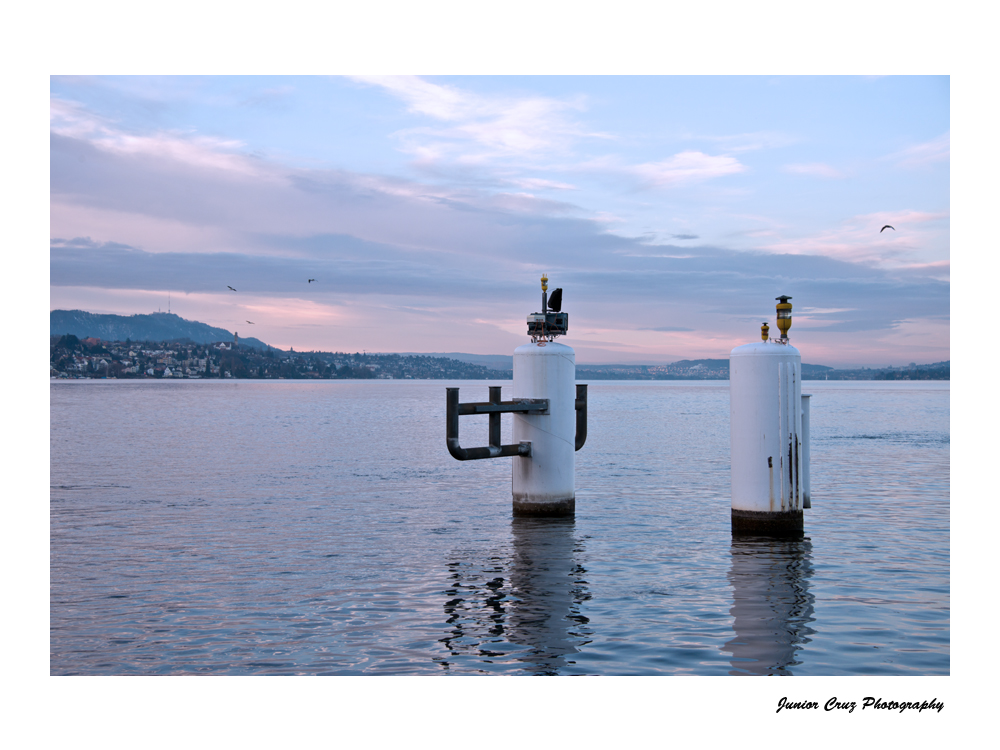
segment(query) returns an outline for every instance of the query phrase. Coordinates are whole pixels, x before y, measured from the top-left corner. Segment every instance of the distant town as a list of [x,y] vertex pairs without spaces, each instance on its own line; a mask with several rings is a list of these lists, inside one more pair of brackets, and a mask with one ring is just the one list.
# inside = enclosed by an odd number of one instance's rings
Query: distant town
[[[699,360],[684,360],[665,365],[578,365],[576,371],[577,379],[595,379],[659,380],[684,379],[729,380],[729,359],[704,359]],[[950,361],[919,365],[913,362],[903,367],[840,369],[819,365],[802,363],[801,368],[802,380],[950,380]]]
[[[79,338],[74,334],[50,335],[50,377],[60,379],[102,378],[125,379],[424,379],[512,379],[512,371],[444,357],[414,354],[384,354],[325,352],[297,352],[241,345],[237,336],[230,342],[197,343],[190,340],[158,341],[106,341],[93,337]],[[729,359],[682,360],[666,365],[577,365],[576,375],[579,380],[727,380],[729,376]],[[950,380],[950,361],[930,364],[872,369],[839,370],[821,365],[802,364],[802,380]]]
[[[478,355],[455,353],[422,354],[418,353],[388,354],[282,351],[254,338],[243,338],[230,331],[163,312],[130,315],[98,314],[80,310],[51,310],[50,315],[50,377],[55,378],[178,378],[326,379],[512,379],[512,357],[508,355]],[[729,358],[688,360],[656,365],[576,365],[578,380],[725,380],[729,379]],[[950,380],[950,361],[901,367],[845,369],[802,363],[802,379],[855,380]]]
[[267,347],[262,349],[241,346],[238,341],[203,344],[187,341],[160,342],[104,341],[91,337],[80,339],[71,334],[51,337],[50,378],[205,378],[268,379],[502,379],[511,377],[512,373],[454,360],[415,355],[281,351]]

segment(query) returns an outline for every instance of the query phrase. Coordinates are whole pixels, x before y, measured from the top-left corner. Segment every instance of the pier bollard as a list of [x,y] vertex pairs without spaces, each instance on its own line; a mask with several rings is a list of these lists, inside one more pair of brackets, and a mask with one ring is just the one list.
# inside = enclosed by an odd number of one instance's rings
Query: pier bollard
[[546,413],[516,414],[513,418],[513,440],[532,443],[531,456],[518,456],[512,460],[512,481],[513,511],[515,515],[572,515],[575,511],[575,352],[571,347],[551,341],[537,341],[517,348],[513,354],[514,399],[549,399],[549,409]]
[[730,355],[731,443],[731,521],[733,534],[755,534],[775,536],[801,535],[803,531],[803,512],[808,495],[805,482],[809,474],[803,463],[808,460],[803,443],[803,407],[809,402],[801,395],[801,356],[799,351],[788,343],[787,331],[792,326],[790,297],[780,296],[777,308],[780,339],[768,339],[768,324],[761,325],[761,341],[733,348]]
[[[587,385],[575,385],[575,354],[573,349],[553,340],[568,331],[568,314],[560,311],[562,290],[555,289],[550,302],[547,295],[547,276],[542,276],[542,312],[528,315],[528,333],[533,341],[516,349],[513,356],[513,400],[508,402],[500,401],[500,387],[490,387],[490,402],[459,404],[458,388],[447,388],[447,443],[451,455],[460,460],[512,456],[512,495],[514,516],[569,516],[575,514],[575,451],[583,447],[587,434]],[[458,423],[461,415],[490,413],[490,447],[460,448]],[[513,413],[513,444],[500,446],[500,413]]]

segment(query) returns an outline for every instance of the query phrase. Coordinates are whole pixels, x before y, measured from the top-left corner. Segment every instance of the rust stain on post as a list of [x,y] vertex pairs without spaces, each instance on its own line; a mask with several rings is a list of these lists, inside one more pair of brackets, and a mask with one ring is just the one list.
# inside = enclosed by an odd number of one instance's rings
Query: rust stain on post
[[768,456],[769,478],[769,511],[773,512],[774,498],[774,482],[772,456]]

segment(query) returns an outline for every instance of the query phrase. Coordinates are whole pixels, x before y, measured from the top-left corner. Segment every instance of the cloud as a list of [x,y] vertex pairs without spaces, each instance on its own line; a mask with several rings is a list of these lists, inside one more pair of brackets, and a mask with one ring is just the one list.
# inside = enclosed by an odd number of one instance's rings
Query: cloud
[[528,190],[576,190],[575,186],[569,184],[556,181],[538,178],[520,178],[513,181],[514,184]]
[[625,164],[618,157],[607,156],[597,157],[566,168],[569,171],[599,176],[609,176],[629,183],[633,189],[672,188],[697,183],[746,171],[747,167],[733,157],[724,155],[714,156],[698,151],[687,150],[659,161],[636,164]]
[[[908,209],[897,211],[885,211],[855,216],[842,222],[840,226],[802,237],[795,237],[763,243],[762,248],[775,253],[823,255],[854,263],[865,263],[894,268],[928,266],[928,261],[920,256],[929,252],[947,252],[948,242],[947,222],[950,215],[946,212],[927,212]],[[896,231],[879,232],[885,224],[893,225]],[[931,264],[940,262],[934,259]]]
[[[572,184],[537,178],[522,178],[486,181],[486,186],[445,187],[398,178],[333,170],[295,169],[245,154],[240,141],[167,131],[136,135],[125,132],[109,120],[94,116],[74,102],[52,101],[52,196],[56,223],[65,204],[125,214],[138,213],[154,219],[207,226],[214,224],[234,225],[237,218],[248,231],[270,231],[289,222],[300,221],[303,233],[328,231],[341,217],[328,212],[354,211],[361,224],[374,195],[397,197],[399,210],[434,212],[433,206],[449,205],[467,210],[485,209],[517,212],[563,214],[579,212],[578,206],[538,197],[524,190],[572,190]],[[386,217],[383,228],[399,224]],[[398,240],[391,230],[377,232]],[[498,184],[518,190],[496,189]],[[367,221],[370,230],[379,222]]]
[[796,314],[800,316],[806,314],[814,316],[834,314],[848,312],[853,312],[855,308],[826,308],[802,307]]
[[242,141],[197,135],[163,132],[146,135],[136,135],[121,130],[110,120],[94,115],[76,103],[53,98],[50,103],[50,128],[52,134],[68,138],[84,140],[92,146],[106,152],[147,157],[237,173],[243,176],[266,177],[253,160],[240,152],[246,146]]
[[[451,267],[440,258],[416,257],[400,248],[365,242],[352,237],[322,236],[297,240],[299,244],[311,245],[316,251],[301,257],[226,252],[222,253],[147,252],[118,242],[98,242],[88,237],[52,240],[50,251],[50,283],[54,286],[84,286],[126,289],[173,290],[188,293],[225,292],[232,285],[243,294],[264,297],[306,296],[320,299],[347,293],[434,298],[447,296],[474,299],[482,297],[484,289],[512,291],[501,279],[476,277],[461,267]],[[296,243],[294,237],[274,241],[286,245]],[[317,278],[317,283],[308,284],[308,278]]]
[[711,142],[726,152],[735,153],[783,147],[797,142],[801,139],[785,133],[774,131],[761,131],[757,132],[736,134],[720,136],[696,135],[690,134],[685,137],[691,140],[699,140]]
[[405,103],[409,111],[446,124],[445,127],[418,127],[401,130],[396,135],[404,150],[416,157],[417,165],[428,167],[448,158],[460,163],[481,164],[516,157],[531,159],[542,157],[549,159],[553,152],[566,152],[574,140],[581,138],[608,138],[607,134],[586,131],[570,115],[586,108],[583,97],[561,99],[539,96],[486,96],[466,91],[454,86],[434,83],[415,76],[351,76],[356,82],[380,87]]
[[[866,331],[887,329],[900,319],[949,315],[949,284],[920,276],[900,277],[882,271],[821,257],[746,253],[703,247],[688,257],[618,257],[613,261],[593,253],[550,257],[545,267],[553,283],[565,288],[564,307],[574,318],[595,321],[624,330],[682,331],[706,330],[706,318],[738,320],[773,314],[773,296],[790,293],[797,303],[799,322],[812,321],[830,331]],[[117,242],[99,242],[89,238],[53,241],[50,256],[52,286],[86,286],[119,289],[154,289],[198,293],[227,293],[227,284],[257,298],[303,298],[325,303],[364,296],[396,301],[391,304],[438,308],[469,306],[482,310],[510,305],[510,300],[522,299],[521,305],[533,305],[538,269],[503,258],[457,260],[442,254],[416,256],[400,247],[370,243],[346,236],[321,236],[305,238],[270,238],[276,244],[299,243],[308,251],[298,258],[232,253],[149,253]],[[318,278],[318,283],[306,285],[307,278]]]
[[[509,252],[511,214],[544,216],[573,214],[577,207],[527,194],[444,188],[401,179],[331,170],[296,169],[236,155],[248,165],[246,169],[232,169],[223,160],[187,158],[182,149],[122,151],[83,139],[55,134],[51,135],[51,223],[60,236],[90,234],[152,251],[171,250],[173,239],[180,234],[193,250],[228,249],[254,253],[257,236],[280,234],[300,235],[346,234],[374,242],[387,242],[414,250],[449,250],[465,254]],[[133,227],[128,236],[111,236],[97,229],[114,224]],[[194,247],[198,233],[216,243],[214,247]],[[522,250],[536,253],[536,242],[544,242],[545,231]],[[164,226],[172,229],[161,236]]]
[[844,173],[824,163],[804,163],[802,164],[788,164],[781,168],[787,172],[794,174],[799,174],[834,179],[840,179],[846,177]]
[[248,96],[243,97],[239,102],[239,106],[264,109],[289,109],[291,96],[295,93],[295,86],[283,85],[259,90]]
[[644,185],[658,187],[667,186],[671,187],[738,173],[745,171],[746,167],[733,157],[727,156],[712,156],[696,151],[683,151],[665,160],[632,166],[627,170],[636,175]]
[[[381,88],[403,102],[409,111],[441,123],[403,129],[393,134],[403,151],[415,158],[411,165],[422,174],[463,184],[514,185],[528,190],[575,189],[573,185],[547,178],[517,175],[523,171],[544,168],[552,173],[598,178],[612,177],[636,189],[680,186],[747,171],[745,166],[731,155],[710,155],[698,150],[686,150],[658,161],[630,164],[616,156],[608,155],[580,159],[576,148],[584,141],[615,140],[611,135],[584,127],[576,117],[588,107],[584,96],[559,99],[541,96],[484,95],[413,76],[352,76],[352,81]],[[774,134],[749,134],[708,139],[725,144],[729,151],[745,150],[778,140]]]
[[50,101],[50,127],[51,131],[62,135],[74,137],[83,137],[89,135],[110,132],[112,123],[108,120],[91,112],[79,103],[53,97]]
[[947,132],[928,142],[915,145],[889,155],[887,159],[894,161],[900,166],[907,167],[919,167],[950,160],[950,132]]
[[457,121],[494,113],[494,108],[487,99],[466,93],[454,87],[431,83],[416,76],[350,76],[353,80],[382,88],[406,102],[410,110],[437,119],[449,121]]
[[[723,255],[708,249],[652,244],[649,237],[629,238],[608,232],[609,215],[591,220],[572,215],[575,207],[527,195],[430,186],[407,180],[333,170],[293,169],[236,154],[231,157],[251,163],[254,176],[214,159],[189,159],[185,149],[118,149],[80,137],[53,134],[51,155],[52,225],[63,237],[89,233],[98,242],[116,242],[144,255],[125,254],[100,268],[114,279],[116,263],[134,273],[127,285],[146,288],[159,282],[140,271],[155,268],[176,288],[204,289],[203,282],[171,270],[158,255],[165,254],[193,269],[196,254],[221,255],[277,280],[317,275],[306,267],[313,262],[344,263],[343,273],[324,265],[323,274],[356,281],[368,272],[392,282],[393,293],[411,281],[416,295],[445,293],[438,280],[488,276],[495,280],[532,275],[536,269],[638,268],[661,281],[664,262],[679,270],[696,260],[750,271],[760,265],[738,253]],[[829,254],[851,261],[897,256],[903,266],[909,250],[901,228],[939,220],[943,215],[896,212],[857,217],[838,232],[778,242],[765,249],[785,256]],[[697,180],[734,171],[728,159],[686,152],[656,165],[656,179]],[[59,255],[59,243],[53,251],[53,284],[74,284],[97,257]],[[901,237],[877,238],[877,227],[889,222],[901,230]],[[103,218],[99,232],[72,230],[94,216]],[[207,264],[201,271],[216,273],[211,284],[224,283],[224,265]],[[178,253],[173,240],[183,234],[186,251]],[[728,271],[716,268],[709,275],[726,279]],[[98,283],[102,274],[94,272],[87,283]],[[269,260],[255,264],[247,260],[257,255]],[[675,239],[697,239],[695,234],[683,234]],[[630,281],[641,288],[648,278]],[[81,254],[88,248],[78,244],[73,249]],[[197,147],[211,152],[211,144]]]
[[[712,245],[692,246],[697,234],[674,234],[683,246],[656,242],[655,236],[627,237],[611,232],[612,214],[588,216],[572,204],[532,196],[530,190],[569,190],[569,183],[530,179],[510,191],[448,186],[346,170],[294,168],[243,154],[240,143],[173,131],[133,135],[71,103],[56,103],[50,155],[51,225],[50,271],[53,305],[69,290],[117,290],[138,300],[145,291],[183,292],[217,300],[213,309],[227,309],[226,284],[236,287],[272,312],[316,304],[352,310],[387,350],[418,346],[388,343],[419,328],[427,342],[445,330],[463,330],[476,347],[523,338],[523,316],[537,308],[537,278],[546,270],[553,284],[564,288],[573,336],[599,338],[594,332],[619,331],[622,351],[655,352],[665,339],[725,352],[729,341],[773,314],[773,296],[787,294],[811,308],[797,319],[804,337],[890,331],[902,320],[921,320],[950,314],[946,265],[914,255],[922,237],[947,230],[947,215],[898,210],[853,217],[835,231],[777,241],[758,252],[740,252]],[[647,186],[684,185],[740,172],[746,168],[732,157],[690,151],[633,167],[610,158],[579,167]],[[507,338],[477,333],[472,320],[488,321]],[[897,226],[898,236],[876,234],[883,222]],[[446,112],[463,105],[446,100],[434,105]],[[766,231],[786,231],[771,221]]]

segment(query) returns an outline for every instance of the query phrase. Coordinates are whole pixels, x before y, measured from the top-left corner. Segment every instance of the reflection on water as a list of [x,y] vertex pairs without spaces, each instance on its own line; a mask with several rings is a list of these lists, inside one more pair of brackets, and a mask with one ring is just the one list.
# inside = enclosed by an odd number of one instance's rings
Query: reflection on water
[[513,518],[511,522],[512,548],[491,555],[486,566],[456,558],[447,564],[450,572],[444,610],[450,630],[441,640],[452,658],[434,659],[447,670],[460,657],[476,656],[488,672],[488,665],[517,663],[521,669],[532,674],[558,674],[590,639],[589,619],[580,613],[580,605],[589,598],[584,568],[576,562],[576,555],[583,551],[574,534],[575,518]]
[[731,565],[728,577],[732,589],[733,605],[730,610],[736,635],[720,649],[731,655],[732,675],[792,675],[792,667],[801,663],[796,657],[815,632],[809,625],[814,619],[814,597],[808,587],[808,580],[813,574],[811,559],[812,546],[809,538],[779,539],[760,537],[734,537],[731,546]]
[[514,552],[510,575],[514,595],[509,618],[509,640],[529,648],[520,661],[528,663],[530,672],[542,674],[555,674],[580,647],[589,641],[588,619],[580,613],[580,605],[589,598],[584,568],[575,562],[574,553],[582,552],[574,537],[575,519],[516,519],[512,520]]

